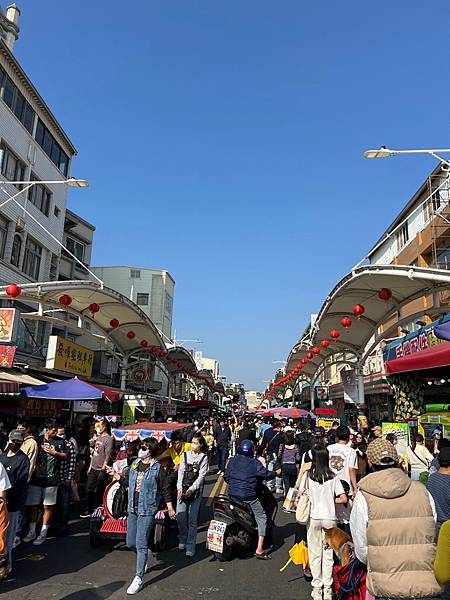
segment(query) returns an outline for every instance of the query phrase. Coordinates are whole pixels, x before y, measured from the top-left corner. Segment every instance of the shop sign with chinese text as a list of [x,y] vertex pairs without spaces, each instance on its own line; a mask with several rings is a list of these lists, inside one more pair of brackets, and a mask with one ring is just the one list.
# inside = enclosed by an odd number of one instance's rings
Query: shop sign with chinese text
[[58,336],[50,336],[49,341],[47,355],[46,368],[53,369],[86,377],[90,377],[92,373],[94,357],[94,352],[84,347]]
[[11,343],[15,341],[17,336],[19,317],[19,310],[12,308],[0,308],[0,343]]

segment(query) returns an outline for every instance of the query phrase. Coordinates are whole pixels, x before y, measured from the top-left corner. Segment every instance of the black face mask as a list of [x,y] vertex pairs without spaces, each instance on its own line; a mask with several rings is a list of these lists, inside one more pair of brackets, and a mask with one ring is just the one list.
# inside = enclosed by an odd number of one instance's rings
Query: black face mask
[[9,441],[8,446],[8,447],[11,451],[16,452],[19,450],[20,450],[22,444],[21,442],[13,441]]

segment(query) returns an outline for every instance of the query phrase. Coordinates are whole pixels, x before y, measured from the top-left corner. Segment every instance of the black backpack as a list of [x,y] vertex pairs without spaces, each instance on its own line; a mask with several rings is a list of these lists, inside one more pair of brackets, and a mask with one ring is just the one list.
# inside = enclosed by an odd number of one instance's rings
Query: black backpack
[[207,458],[205,454],[198,463],[194,464],[187,462],[187,455],[188,454],[184,453],[184,464],[185,470],[183,476],[182,484],[183,500],[192,500],[197,498],[200,494],[200,490],[195,490],[192,495],[187,498],[185,497],[185,493],[193,484],[198,478],[201,466]]
[[114,496],[112,506],[112,515],[114,519],[121,519],[127,517],[128,511],[128,491],[125,485],[120,484]]

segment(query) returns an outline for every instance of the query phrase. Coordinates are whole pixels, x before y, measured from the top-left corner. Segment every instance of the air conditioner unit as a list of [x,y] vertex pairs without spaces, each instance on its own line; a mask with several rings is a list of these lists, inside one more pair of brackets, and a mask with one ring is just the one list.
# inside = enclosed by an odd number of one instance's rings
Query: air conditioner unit
[[26,224],[25,220],[21,217],[18,217],[17,219],[16,226],[16,230],[19,231],[24,231],[25,229]]

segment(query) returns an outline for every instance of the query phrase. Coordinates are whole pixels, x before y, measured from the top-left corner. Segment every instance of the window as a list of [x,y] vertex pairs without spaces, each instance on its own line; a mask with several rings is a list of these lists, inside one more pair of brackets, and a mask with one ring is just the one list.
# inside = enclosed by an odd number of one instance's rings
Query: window
[[58,218],[60,217],[61,211],[55,204],[54,209],[54,216]]
[[39,274],[42,254],[42,247],[38,244],[32,238],[28,237],[26,242],[25,249],[24,261],[23,266],[23,272],[31,277],[36,280],[40,279],[39,278]]
[[0,72],[0,82],[2,89],[2,96],[4,101],[13,112],[22,124],[23,124],[30,134],[32,135],[35,117],[35,112],[31,106],[10,78],[2,69]]
[[130,269],[130,278],[140,278],[141,276],[141,272],[140,270]]
[[22,244],[22,239],[20,235],[19,234],[15,234],[13,241],[12,251],[11,258],[11,263],[15,266],[19,268]]
[[136,300],[137,305],[143,306],[147,306],[149,303],[149,294],[147,293],[137,293],[137,302]]
[[[28,190],[28,200],[42,212],[47,216],[49,215],[49,211],[51,199],[52,194],[48,188],[41,184],[36,184]],[[37,177],[32,173],[29,181],[39,181]]]
[[57,280],[58,270],[58,262],[59,257],[56,255],[52,254],[51,259],[49,277],[50,275],[50,281],[55,281]]
[[[2,158],[1,173],[4,177],[10,181],[24,181],[25,175],[25,165],[9,148],[4,145],[3,144],[1,148]],[[21,186],[18,186],[20,190]]]
[[85,260],[84,259],[85,246],[81,243],[73,239],[74,238],[67,237],[66,244],[66,248],[81,261]]
[[60,170],[63,174],[67,176],[68,172],[69,158],[61,148],[50,132],[45,126],[39,118],[38,120],[35,137],[36,141],[41,147],[50,159]]
[[401,250],[407,243],[409,240],[409,234],[408,223],[405,223],[397,232],[397,250]]
[[2,257],[3,259],[5,247],[7,234],[8,225],[8,221],[4,218],[0,216],[0,257]]
[[173,306],[173,299],[167,291],[166,290],[165,297],[165,312],[170,315],[172,314]]

